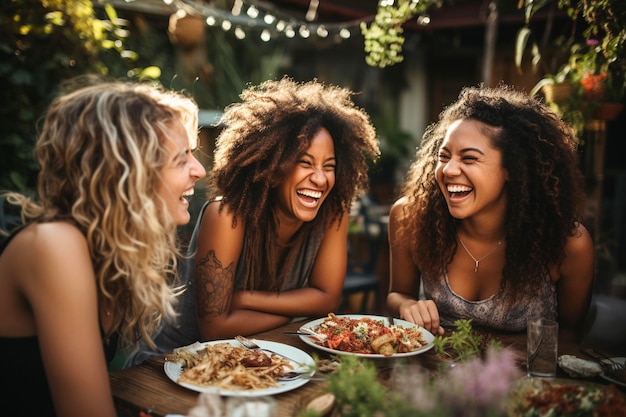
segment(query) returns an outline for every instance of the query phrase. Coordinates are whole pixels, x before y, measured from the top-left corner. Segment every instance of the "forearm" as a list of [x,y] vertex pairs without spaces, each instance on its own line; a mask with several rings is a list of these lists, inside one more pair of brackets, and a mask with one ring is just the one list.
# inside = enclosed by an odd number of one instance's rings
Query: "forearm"
[[401,305],[407,301],[414,301],[418,299],[415,297],[409,296],[406,294],[395,291],[391,291],[387,296],[387,306],[392,313],[398,314],[400,310]]
[[215,340],[232,338],[237,335],[249,336],[281,326],[289,322],[292,318],[285,316],[269,314],[251,310],[239,309],[231,312],[228,316],[200,319],[198,323],[201,336],[203,340]]
[[303,288],[280,292],[281,293],[261,291],[239,291],[234,294],[233,301],[232,310],[239,309],[246,309],[266,313],[293,317],[304,316],[325,316],[328,312],[335,311],[338,307],[341,296],[340,291],[336,294],[328,293],[313,287]]

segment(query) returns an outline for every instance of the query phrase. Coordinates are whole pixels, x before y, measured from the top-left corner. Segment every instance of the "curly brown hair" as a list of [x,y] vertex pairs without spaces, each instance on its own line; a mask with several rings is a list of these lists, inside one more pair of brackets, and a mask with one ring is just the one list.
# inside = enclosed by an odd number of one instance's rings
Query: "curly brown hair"
[[[273,212],[277,201],[273,192],[294,168],[298,160],[310,145],[313,137],[324,126],[333,137],[336,160],[336,182],[314,221],[304,225],[298,236],[324,228],[328,223],[340,218],[349,208],[354,199],[362,194],[368,187],[368,158],[375,161],[380,153],[376,133],[367,113],[355,105],[351,98],[354,93],[344,88],[324,84],[315,80],[300,84],[286,77],[277,81],[267,81],[244,90],[240,96],[242,100],[227,107],[222,119],[225,126],[216,141],[214,165],[207,178],[209,200],[222,196],[221,209],[226,203],[235,215],[235,221],[242,220],[246,226],[248,254],[248,282],[254,287],[252,270],[268,272],[270,282],[278,280],[272,243],[276,238],[276,228]],[[268,288],[276,287],[270,283]]]
[[457,248],[457,220],[451,216],[435,177],[439,150],[450,123],[460,119],[476,120],[497,129],[484,129],[495,147],[501,151],[503,168],[511,174],[505,188],[508,204],[505,221],[505,238],[507,242],[503,275],[504,283],[510,283],[516,292],[534,289],[534,280],[546,274],[550,267],[558,266],[565,257],[564,248],[567,238],[575,233],[577,225],[585,217],[585,201],[584,180],[578,165],[576,136],[573,129],[544,104],[513,87],[502,84],[496,87],[467,87],[462,90],[457,101],[445,108],[439,116],[439,120],[428,127],[417,150],[416,159],[409,169],[401,193],[407,200],[399,232],[400,238],[408,244],[415,262],[418,260],[424,279],[436,279],[441,276]]

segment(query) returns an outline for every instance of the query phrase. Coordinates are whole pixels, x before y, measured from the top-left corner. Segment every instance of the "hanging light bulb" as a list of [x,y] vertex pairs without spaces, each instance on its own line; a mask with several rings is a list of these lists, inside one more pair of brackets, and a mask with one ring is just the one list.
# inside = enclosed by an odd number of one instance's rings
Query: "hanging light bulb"
[[310,31],[307,26],[303,25],[301,27],[300,25],[298,32],[300,36],[301,37],[305,39],[310,37]]
[[235,16],[239,16],[240,15],[243,4],[243,1],[241,0],[235,0],[233,6],[231,10],[231,14]]
[[348,39],[351,37],[351,33],[350,33],[349,29],[345,28],[342,28],[339,33],[339,36],[343,39]]
[[287,27],[285,30],[285,34],[288,38],[292,38],[295,37],[295,31],[291,26],[287,26]]
[[306,21],[312,21],[316,20],[317,15],[317,11],[319,3],[319,0],[310,0],[310,2],[309,7],[305,16]]
[[245,32],[242,28],[238,26],[235,30],[234,33],[236,38],[237,38],[240,40],[244,39],[246,37],[246,33]]
[[267,42],[269,42],[271,39],[271,34],[269,30],[268,29],[264,29],[261,33],[260,37],[262,41]]
[[263,19],[266,24],[271,25],[276,19],[276,17],[271,14],[266,14]]
[[430,17],[431,16],[425,15],[419,15],[416,20],[418,24],[424,26],[429,24],[431,20]]
[[228,20],[224,20],[221,25],[222,29],[225,31],[229,31],[232,27],[232,23]]
[[217,22],[214,16],[209,16],[206,18],[206,22],[208,26],[215,26]]
[[276,25],[276,29],[281,32],[284,31],[286,27],[286,23],[282,20],[280,20]]
[[247,15],[251,18],[254,19],[259,16],[259,11],[255,6],[251,6],[247,11]]

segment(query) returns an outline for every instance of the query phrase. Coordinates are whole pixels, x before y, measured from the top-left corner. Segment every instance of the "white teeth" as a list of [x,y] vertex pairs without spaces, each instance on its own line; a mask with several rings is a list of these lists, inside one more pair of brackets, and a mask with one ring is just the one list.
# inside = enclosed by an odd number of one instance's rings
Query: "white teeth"
[[297,193],[308,197],[317,199],[321,198],[322,194],[323,193],[319,191],[305,190],[298,190]]
[[186,197],[193,196],[194,194],[194,190],[193,188],[187,191],[182,194],[182,197]]
[[467,186],[455,185],[448,185],[447,188],[448,192],[454,193],[459,192],[468,192],[472,190],[472,188]]

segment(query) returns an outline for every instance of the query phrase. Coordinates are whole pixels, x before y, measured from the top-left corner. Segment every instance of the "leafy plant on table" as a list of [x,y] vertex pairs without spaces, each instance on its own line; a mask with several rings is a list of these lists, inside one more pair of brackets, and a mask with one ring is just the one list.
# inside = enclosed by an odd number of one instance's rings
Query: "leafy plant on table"
[[[338,371],[330,375],[326,391],[332,393],[335,397],[335,404],[331,417],[405,417],[409,415],[416,417],[426,416],[431,414],[417,414],[412,410],[413,414],[407,414],[408,410],[405,400],[393,392],[378,379],[378,370],[374,362],[360,357],[347,355],[340,358],[341,363]],[[321,417],[321,413],[317,410],[305,409],[299,413],[297,417]]]
[[[484,345],[485,340],[484,336],[475,331],[472,327],[472,321],[467,319],[460,319],[455,321],[455,329],[449,335],[441,336],[436,336],[433,342],[435,352],[442,357],[461,362],[481,355]],[[489,340],[488,345],[498,348],[500,343],[494,340]]]

